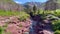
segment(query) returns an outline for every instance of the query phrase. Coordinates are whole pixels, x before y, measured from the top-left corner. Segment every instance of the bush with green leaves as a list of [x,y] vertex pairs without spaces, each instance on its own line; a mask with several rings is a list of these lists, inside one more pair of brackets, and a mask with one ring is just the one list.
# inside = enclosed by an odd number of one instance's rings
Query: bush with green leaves
[[53,21],[52,22],[52,27],[54,31],[59,30],[60,30],[60,20],[55,20]]
[[4,28],[0,26],[0,34],[3,34],[4,32]]
[[60,34],[60,20],[54,20],[52,23],[52,29],[54,30],[54,34]]
[[23,21],[29,18],[30,17],[29,14],[28,14],[25,12],[20,12],[20,13],[19,17],[20,16],[19,20],[22,21]]
[[5,25],[1,26],[0,27],[0,34],[11,34],[11,32],[6,32],[6,29],[8,25],[7,22]]
[[6,33],[5,30],[7,26],[8,25],[3,25],[5,26],[0,26],[0,34],[5,34]]
[[60,17],[60,10],[56,10],[53,14],[58,17]]
[[56,34],[60,34],[60,31],[58,30],[57,30],[53,33]]

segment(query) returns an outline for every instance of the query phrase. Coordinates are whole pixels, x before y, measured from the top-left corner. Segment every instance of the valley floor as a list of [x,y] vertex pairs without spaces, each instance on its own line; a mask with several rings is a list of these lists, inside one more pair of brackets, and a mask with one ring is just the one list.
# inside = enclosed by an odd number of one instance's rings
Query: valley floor
[[[33,20],[27,19],[26,21],[22,22],[20,20],[18,20],[19,16],[10,16],[10,17],[6,16],[4,18],[3,16],[0,16],[0,26],[2,26],[3,28],[6,27],[5,31],[7,33],[9,32],[10,34],[37,34],[38,33],[39,34],[40,33],[40,34],[42,34],[43,31],[44,34],[53,34],[53,32],[51,28],[51,25],[48,23],[49,24],[41,23],[41,22],[37,22]],[[39,24],[37,25],[37,23]],[[39,31],[39,33],[38,32]],[[36,33],[37,32],[37,33]]]

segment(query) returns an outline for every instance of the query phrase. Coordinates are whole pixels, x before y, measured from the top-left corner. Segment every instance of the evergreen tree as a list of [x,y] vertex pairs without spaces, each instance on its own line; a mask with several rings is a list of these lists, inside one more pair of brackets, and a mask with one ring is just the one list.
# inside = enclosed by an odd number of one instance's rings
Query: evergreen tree
[[37,10],[37,8],[35,4],[33,7],[34,14]]

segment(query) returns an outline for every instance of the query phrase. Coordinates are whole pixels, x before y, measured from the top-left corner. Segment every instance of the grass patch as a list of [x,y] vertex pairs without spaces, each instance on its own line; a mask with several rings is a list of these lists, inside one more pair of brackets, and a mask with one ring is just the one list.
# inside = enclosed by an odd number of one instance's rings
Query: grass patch
[[19,15],[20,13],[21,12],[17,12],[7,11],[0,11],[0,16],[10,16]]

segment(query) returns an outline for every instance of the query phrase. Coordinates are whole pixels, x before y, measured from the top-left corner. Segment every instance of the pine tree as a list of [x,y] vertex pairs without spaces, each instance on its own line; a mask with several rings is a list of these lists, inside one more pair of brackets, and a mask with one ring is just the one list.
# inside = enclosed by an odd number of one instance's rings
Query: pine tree
[[37,10],[37,8],[35,4],[33,7],[34,14]]

